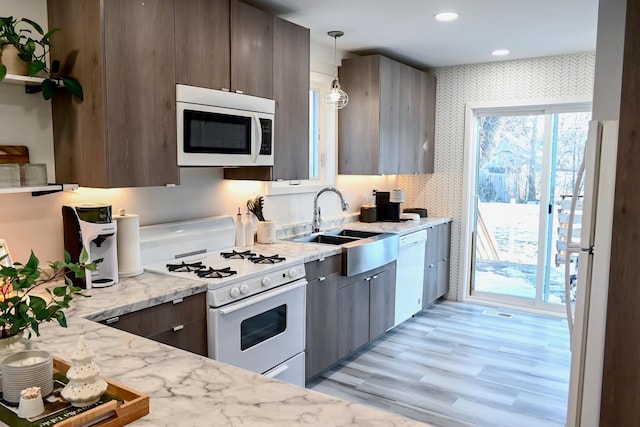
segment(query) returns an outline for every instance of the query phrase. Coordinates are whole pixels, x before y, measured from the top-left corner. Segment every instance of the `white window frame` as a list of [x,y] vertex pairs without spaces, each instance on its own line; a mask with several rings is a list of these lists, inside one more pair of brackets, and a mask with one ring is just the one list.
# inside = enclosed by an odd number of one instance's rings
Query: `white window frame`
[[[477,158],[476,117],[490,115],[507,113],[512,114],[547,113],[585,111],[592,110],[592,99],[588,97],[577,97],[569,99],[541,101],[531,100],[508,102],[467,103],[465,107],[465,128],[463,190],[461,224],[461,241],[459,270],[459,279],[457,284],[459,300],[466,302],[484,303],[483,298],[470,296],[470,286],[471,272],[470,268],[472,249],[473,218],[475,206],[475,187],[476,183],[475,170]],[[533,312],[551,314],[549,310],[541,310],[537,307],[530,307],[522,304],[519,309]],[[493,298],[489,303],[498,306],[510,307],[513,302],[510,298],[503,303]]]
[[337,162],[336,157],[337,133],[337,110],[330,110],[322,103],[321,98],[323,92],[329,88],[334,77],[326,74],[312,71],[310,74],[310,90],[318,90],[320,94],[319,111],[319,178],[303,180],[281,181],[269,182],[265,184],[265,193],[268,195],[276,195],[310,193],[315,193],[325,187],[335,185],[336,179]]

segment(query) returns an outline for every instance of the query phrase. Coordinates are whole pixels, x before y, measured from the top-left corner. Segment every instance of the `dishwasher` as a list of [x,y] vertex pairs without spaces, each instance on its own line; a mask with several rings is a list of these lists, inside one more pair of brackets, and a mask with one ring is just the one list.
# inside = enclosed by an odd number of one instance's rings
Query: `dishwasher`
[[399,242],[399,252],[397,260],[396,279],[395,310],[394,327],[405,321],[422,309],[425,253],[427,237],[427,230],[421,230],[400,237]]

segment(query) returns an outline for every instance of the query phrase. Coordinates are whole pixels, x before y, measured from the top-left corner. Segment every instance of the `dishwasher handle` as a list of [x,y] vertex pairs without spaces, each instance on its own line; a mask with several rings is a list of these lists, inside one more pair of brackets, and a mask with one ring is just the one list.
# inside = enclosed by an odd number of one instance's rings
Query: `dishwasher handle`
[[406,235],[400,236],[399,243],[400,248],[408,246],[415,244],[424,244],[427,240],[427,230],[421,230]]

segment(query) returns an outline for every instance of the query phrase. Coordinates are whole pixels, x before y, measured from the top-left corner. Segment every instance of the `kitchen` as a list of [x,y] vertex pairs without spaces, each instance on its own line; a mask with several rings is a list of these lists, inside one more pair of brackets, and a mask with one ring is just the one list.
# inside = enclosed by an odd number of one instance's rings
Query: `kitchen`
[[[25,259],[31,247],[44,259],[57,259],[62,243],[62,235],[52,230],[60,230],[60,207],[64,204],[110,201],[116,208],[125,207],[130,212],[140,213],[143,224],[149,224],[215,215],[235,213],[236,206],[243,206],[247,198],[264,191],[262,185],[254,182],[223,181],[221,169],[206,170],[182,170],[181,187],[101,190],[83,188],[76,192],[68,192],[33,198],[29,194],[3,195],[2,220],[2,236],[7,240],[16,259]],[[458,214],[461,202],[457,197],[443,198],[442,194],[460,194],[461,178],[462,139],[458,136],[446,137],[458,143],[444,146],[444,155],[437,154],[436,168],[440,173],[415,177],[362,177],[339,175],[335,185],[344,192],[351,207],[350,213],[355,213],[372,188],[384,189],[403,188],[407,191],[407,203],[417,206],[425,205],[430,208],[430,216],[450,216],[454,217],[453,236],[460,236]],[[52,156],[52,139],[49,106],[36,96],[27,96],[17,88],[2,85],[2,99],[9,99],[3,106],[2,117],[13,125],[20,122],[20,133],[2,142],[9,144],[18,141],[38,141],[32,149],[34,160],[50,163]],[[269,196],[265,212],[279,224],[291,224],[310,221],[313,193],[300,196]],[[438,70],[438,80],[455,82],[459,75],[472,72],[482,75],[493,72],[508,75],[509,64],[490,64]],[[585,83],[573,88],[569,96],[590,95],[590,77],[593,58],[591,54],[578,54],[565,58],[569,63],[584,64],[577,76]],[[46,23],[44,2],[18,2],[15,16],[29,16]],[[519,63],[536,71],[555,69],[553,59],[546,60],[524,60]],[[463,118],[459,109],[453,115],[437,106],[437,113],[456,121],[442,129],[452,132],[460,128]],[[322,200],[323,218],[341,215],[339,204],[328,198]],[[505,88],[505,93],[510,93],[507,88],[517,86],[519,82],[507,79],[500,86]],[[459,265],[459,255],[454,238],[452,256],[454,265]],[[456,284],[458,273],[454,267],[451,282]],[[559,87],[554,95],[561,96],[568,93]],[[450,298],[456,299],[458,295],[454,286]],[[175,212],[173,206],[181,206],[180,212]],[[439,96],[437,100],[446,99],[447,95]]]

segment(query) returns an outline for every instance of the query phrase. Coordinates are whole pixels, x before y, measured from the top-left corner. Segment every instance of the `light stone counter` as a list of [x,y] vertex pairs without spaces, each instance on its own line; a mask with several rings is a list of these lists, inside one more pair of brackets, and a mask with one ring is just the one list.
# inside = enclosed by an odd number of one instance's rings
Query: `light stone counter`
[[[340,246],[325,244],[296,242],[291,240],[295,237],[288,237],[287,240],[278,240],[272,244],[256,244],[255,246],[245,248],[260,251],[265,251],[302,258],[307,262],[341,253]],[[385,233],[394,233],[400,235],[404,235],[416,231],[429,228],[433,226],[453,221],[449,218],[437,218],[423,218],[419,221],[389,222],[364,223],[359,221],[340,224],[334,228],[341,228],[355,230]],[[322,229],[321,232],[330,231],[333,227],[330,229]]]
[[[237,425],[258,426],[297,426],[302,425],[335,426],[363,425],[370,426],[418,426],[424,424],[257,375],[253,373],[92,322],[106,319],[206,291],[206,285],[201,282],[145,272],[138,277],[121,279],[120,283],[111,287],[86,291],[90,298],[75,298],[67,312],[69,327],[65,329],[53,324],[41,325],[42,336],[34,339],[39,349],[45,349],[69,361],[78,337],[83,335],[96,354],[95,361],[101,367],[103,375],[150,395],[150,414],[132,424],[143,426],[233,426]],[[281,240],[269,245],[259,244],[251,249],[304,258],[305,262],[341,253],[341,247],[330,245],[294,242]],[[450,221],[450,218],[426,218],[419,222],[409,221],[401,223],[372,223],[350,222],[344,228],[368,231],[404,234]]]
[[52,323],[41,326],[41,337],[32,339],[36,346],[66,360],[70,360],[79,336],[83,336],[95,354],[94,360],[101,369],[101,374],[150,396],[150,414],[130,425],[159,427],[166,426],[302,426],[424,426],[418,422],[271,379],[213,360],[129,334],[125,332],[76,317],[69,319],[69,328],[62,328]]

